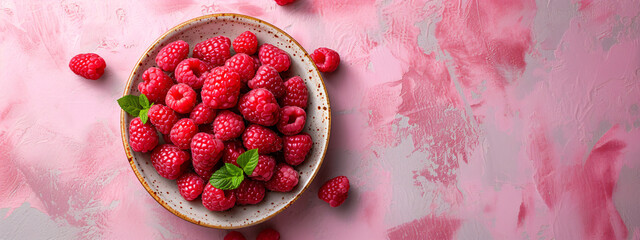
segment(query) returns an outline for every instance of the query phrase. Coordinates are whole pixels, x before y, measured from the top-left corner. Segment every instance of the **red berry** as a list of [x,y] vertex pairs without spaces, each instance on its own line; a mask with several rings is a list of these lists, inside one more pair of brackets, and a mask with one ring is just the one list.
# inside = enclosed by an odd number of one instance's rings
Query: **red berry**
[[340,58],[338,53],[333,50],[326,48],[317,48],[311,55],[311,56],[319,70],[322,72],[332,72],[336,70],[340,62]]
[[180,62],[175,69],[175,78],[178,83],[184,83],[190,86],[194,89],[198,89],[202,88],[205,79],[204,76],[211,68],[207,63],[199,59],[193,58],[189,58]]
[[263,44],[259,50],[259,58],[262,64],[271,66],[275,68],[278,72],[282,72],[288,70],[290,65],[290,60],[289,56],[285,51],[274,46],[270,44]]
[[191,112],[195,105],[197,96],[196,92],[189,86],[180,82],[179,84],[173,85],[167,93],[165,101],[168,106],[175,111],[179,113],[184,114]]
[[241,97],[238,103],[238,108],[243,117],[250,122],[266,126],[272,126],[276,124],[279,119],[279,114],[280,108],[275,98],[271,92],[265,89],[259,88],[250,91]]
[[276,69],[268,65],[264,65],[259,67],[255,75],[252,79],[248,81],[248,85],[251,89],[264,88],[268,90],[277,98],[284,96],[285,92],[285,87],[284,83]]
[[242,53],[240,53],[235,55],[225,62],[225,66],[232,70],[236,71],[239,75],[242,82],[245,83],[255,76],[256,70],[253,59],[249,55]]
[[292,191],[294,187],[298,184],[299,178],[298,172],[290,166],[283,163],[279,163],[276,167],[274,175],[271,179],[265,183],[265,187],[269,190],[277,192],[288,192]]
[[201,94],[203,102],[213,109],[225,109],[230,108],[236,105],[240,92],[241,84],[239,74],[232,70],[226,67],[219,67],[214,69],[211,73],[206,75],[205,82]]
[[149,109],[148,114],[149,119],[151,123],[155,126],[158,131],[164,135],[168,135],[170,132],[173,126],[179,119],[175,112],[170,108],[161,104],[155,104]]
[[235,165],[239,167],[239,166],[236,161],[238,157],[239,156],[246,151],[242,144],[242,142],[238,141],[231,141],[229,142],[225,142],[225,147],[223,155],[223,159],[224,163],[230,163]]
[[164,141],[164,143],[169,144],[173,144],[170,139],[170,135],[168,134],[161,134]]
[[283,141],[284,141],[283,151],[284,155],[285,162],[291,165],[298,165],[305,160],[307,155],[312,147],[313,143],[311,138],[308,134],[304,133],[299,135],[289,136],[285,136]]
[[216,117],[213,123],[213,126],[216,138],[225,141],[240,137],[244,130],[245,126],[243,118],[239,115],[227,110],[226,110],[219,113]]
[[87,79],[96,80],[102,76],[106,67],[106,64],[103,58],[96,54],[92,53],[86,53],[84,54],[79,54],[75,56],[71,59],[69,63],[69,67],[74,73]]
[[198,132],[198,128],[192,119],[184,118],[175,123],[170,132],[170,136],[171,142],[181,149],[189,149],[190,147],[193,136]]
[[167,93],[173,84],[173,80],[165,73],[160,69],[155,67],[151,67],[144,72],[142,76],[143,82],[140,82],[138,86],[139,93],[145,94],[149,101],[156,103],[165,103],[165,97]]
[[193,166],[197,173],[203,177],[209,177],[208,174],[214,167],[221,157],[223,153],[224,148],[224,144],[221,140],[216,139],[210,134],[201,132],[194,135],[191,141],[191,145],[190,146],[192,154],[192,160]]
[[249,31],[245,31],[233,40],[233,47],[237,54],[238,53],[242,53],[250,55],[255,53],[257,50],[258,42],[257,38],[255,34]]
[[209,107],[205,104],[204,103],[200,103],[194,108],[190,114],[190,118],[193,119],[196,124],[205,124],[212,123],[214,119],[216,116],[216,110]]
[[275,0],[275,1],[278,5],[282,6],[295,2],[295,0]]
[[348,196],[348,192],[350,187],[348,178],[344,176],[338,176],[326,182],[320,189],[318,193],[318,197],[324,201],[330,204],[331,207],[336,207],[341,205],[345,201]]
[[177,65],[183,60],[188,57],[189,51],[189,44],[182,40],[178,40],[169,44],[161,49],[157,55],[155,59],[156,63],[162,70],[170,72],[174,71]]
[[280,132],[285,135],[292,135],[300,133],[303,129],[305,125],[306,119],[306,112],[302,108],[295,106],[286,106],[281,109],[280,114],[280,118],[277,124],[277,127]]
[[152,164],[159,174],[161,176],[172,180],[176,179],[186,170],[190,156],[188,152],[181,150],[177,147],[173,145],[167,144],[163,144],[157,148],[152,152],[151,157]]
[[156,131],[150,123],[143,124],[139,117],[135,117],[137,118],[132,119],[129,126],[129,135],[130,139],[129,143],[133,151],[140,152],[146,152],[150,151],[158,144],[159,138]]
[[231,43],[229,38],[222,36],[217,36],[204,41],[199,43],[195,45],[193,52],[193,57],[197,58],[209,63],[212,67],[220,66],[224,65],[225,61],[231,57],[230,48]]
[[282,139],[273,131],[265,127],[254,124],[248,126],[242,136],[244,146],[248,149],[258,149],[259,154],[267,154],[279,151],[282,149]]
[[259,158],[258,163],[251,175],[249,175],[253,180],[264,181],[269,181],[273,175],[275,168],[276,165],[276,161],[274,157],[267,155],[259,155]]
[[257,69],[255,70],[259,69],[259,68],[262,64],[257,56],[253,55],[255,56],[251,56],[254,62],[254,69]]
[[207,183],[207,184],[202,194],[202,202],[204,206],[208,209],[212,211],[223,211],[231,208],[235,205],[236,199],[235,193],[232,191],[227,191],[218,189]]
[[256,239],[257,240],[280,240],[280,234],[276,230],[269,228],[262,230],[258,235]]
[[223,240],[246,240],[246,238],[239,232],[235,231],[231,231],[225,236]]
[[299,76],[295,76],[284,82],[285,88],[285,94],[282,100],[283,106],[296,106],[304,109],[307,107],[308,97],[308,91],[306,86],[303,80]]
[[256,204],[262,201],[265,195],[266,189],[265,191],[264,183],[255,181],[248,179],[242,181],[239,187],[233,190],[235,194],[236,198],[236,203],[240,205]]
[[203,191],[205,185],[205,181],[201,177],[194,173],[190,172],[185,174],[184,174],[177,179],[177,183],[179,192],[185,200],[191,201],[197,198]]

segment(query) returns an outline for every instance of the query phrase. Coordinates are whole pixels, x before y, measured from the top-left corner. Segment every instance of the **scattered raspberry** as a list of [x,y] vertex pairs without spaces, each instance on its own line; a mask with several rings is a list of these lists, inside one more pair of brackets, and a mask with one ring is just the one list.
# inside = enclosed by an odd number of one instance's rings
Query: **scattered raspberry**
[[277,127],[280,132],[285,135],[292,135],[300,133],[303,129],[305,125],[306,119],[306,112],[302,108],[295,106],[286,106],[280,109],[280,118],[277,124]]
[[275,1],[278,5],[282,6],[295,2],[295,0],[275,0]]
[[225,62],[225,66],[232,70],[236,71],[239,75],[242,82],[245,83],[255,76],[256,70],[253,59],[249,55],[242,53],[240,53],[235,55]]
[[212,211],[223,211],[231,208],[235,205],[236,199],[235,193],[232,191],[226,191],[215,188],[210,184],[208,182],[202,194],[202,202],[204,206],[208,209]]
[[236,203],[240,205],[256,204],[262,201],[265,195],[266,190],[262,182],[253,181],[249,179],[244,179],[239,187],[233,190],[236,196]]
[[254,54],[257,50],[258,42],[257,38],[255,34],[249,31],[245,31],[233,40],[233,46],[234,50],[238,53],[243,53],[249,55],[250,55]]
[[180,82],[179,84],[173,85],[167,93],[165,101],[168,106],[175,111],[179,113],[184,114],[191,112],[195,105],[197,96],[196,92],[189,86]]
[[198,132],[197,126],[192,119],[184,118],[175,123],[170,132],[170,136],[171,142],[181,149],[189,149],[190,147],[193,136]]
[[191,141],[190,145],[192,156],[192,162],[194,169],[196,169],[199,176],[206,177],[210,177],[209,172],[213,172],[212,170],[221,157],[223,153],[224,147],[224,143],[220,140],[216,139],[210,134],[201,132],[194,135]]
[[264,65],[259,67],[253,79],[248,81],[248,86],[253,89],[264,88],[268,90],[277,98],[284,96],[285,92],[285,87],[284,83],[276,69],[268,65]]
[[298,165],[305,160],[307,155],[312,147],[313,143],[311,138],[308,134],[304,133],[299,135],[289,136],[285,136],[284,139],[284,147],[283,145],[284,158],[287,163],[291,165]]
[[214,119],[216,116],[216,110],[210,108],[206,105],[204,103],[200,103],[194,108],[190,114],[190,118],[194,120],[195,123],[199,125],[201,124],[205,124],[212,123]]
[[242,142],[238,141],[231,141],[225,143],[225,147],[223,155],[223,159],[224,163],[230,163],[235,165],[239,167],[239,166],[236,161],[238,157],[239,156],[247,150],[243,147]]
[[75,56],[71,59],[69,63],[69,67],[74,73],[87,79],[96,80],[102,76],[106,67],[106,64],[103,58],[96,54],[92,53],[86,53],[84,54],[79,54]]
[[340,62],[340,58],[338,53],[333,50],[326,48],[317,48],[311,55],[311,56],[319,70],[322,72],[332,72],[336,70]]
[[341,205],[345,201],[348,196],[348,192],[350,187],[348,178],[344,176],[338,176],[326,182],[320,189],[318,193],[318,197],[322,200],[330,204],[331,207],[336,207]]
[[226,110],[219,113],[216,117],[213,123],[213,126],[216,138],[225,141],[240,137],[244,130],[245,126],[243,118],[239,115],[227,110]]
[[244,117],[244,118],[250,122],[267,126],[272,126],[276,124],[279,119],[279,112],[280,108],[273,94],[268,90],[259,88],[250,91],[241,97],[238,103],[238,108],[240,112]]
[[276,230],[269,228],[262,230],[258,235],[256,239],[257,240],[280,240],[280,234]]
[[178,178],[185,170],[188,165],[188,161],[190,157],[188,152],[181,150],[177,147],[173,145],[167,144],[163,144],[157,148],[152,152],[151,157],[152,164],[159,174],[163,177],[173,180]]
[[209,63],[211,66],[215,67],[224,65],[225,61],[231,57],[230,49],[231,43],[230,39],[226,37],[222,36],[217,36],[204,41],[199,43],[195,45],[193,52],[193,57],[197,58]]
[[159,138],[153,126],[149,123],[143,124],[139,117],[133,118],[130,123],[129,128],[130,145],[133,151],[140,152],[146,152],[150,151],[158,144]]
[[219,67],[214,69],[211,74],[207,74],[201,94],[203,102],[213,109],[225,109],[230,108],[236,105],[240,92],[241,84],[239,75],[234,71],[226,67]]
[[205,79],[204,76],[211,68],[207,63],[199,59],[193,58],[187,58],[179,63],[175,69],[175,78],[178,83],[183,83],[188,85],[194,89],[198,89],[202,88]]
[[173,126],[179,119],[175,112],[170,108],[161,104],[155,104],[149,109],[148,114],[149,119],[151,123],[155,126],[158,131],[164,135],[168,135],[170,132]]
[[223,240],[246,240],[246,238],[239,232],[235,231],[231,231],[225,236]]
[[254,124],[248,126],[242,136],[244,146],[248,149],[258,149],[259,154],[267,154],[279,151],[282,149],[282,139],[273,131],[265,127]]
[[258,163],[252,174],[248,177],[250,177],[254,180],[263,181],[269,181],[271,178],[274,172],[276,164],[276,161],[274,157],[267,155],[259,155],[259,158]]
[[285,94],[282,100],[283,106],[296,106],[304,109],[307,107],[308,97],[308,91],[306,86],[303,80],[298,76],[296,76],[291,78],[284,83],[285,87]]
[[290,166],[283,163],[279,163],[276,167],[274,175],[271,180],[265,183],[265,187],[269,190],[277,192],[290,192],[298,184],[299,178],[298,172]]
[[177,65],[188,56],[189,52],[189,44],[182,40],[177,41],[173,42],[162,48],[155,58],[156,63],[161,69],[165,71],[172,72],[175,70]]
[[288,54],[284,51],[270,44],[263,44],[259,50],[259,58],[262,64],[267,65],[274,67],[278,72],[282,72],[288,70],[290,65],[290,59]]
[[190,172],[182,175],[177,180],[178,190],[185,200],[191,201],[197,198],[201,194],[203,190],[205,185],[205,181],[199,176],[194,173]]
[[142,76],[143,82],[140,82],[138,86],[139,93],[145,94],[149,101],[163,104],[165,101],[165,97],[167,93],[173,84],[173,80],[160,69],[155,67],[147,69]]

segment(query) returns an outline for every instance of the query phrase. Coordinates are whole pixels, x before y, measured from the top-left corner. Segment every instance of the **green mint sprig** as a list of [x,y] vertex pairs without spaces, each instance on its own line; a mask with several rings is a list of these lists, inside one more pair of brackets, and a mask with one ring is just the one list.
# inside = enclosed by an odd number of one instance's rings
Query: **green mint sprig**
[[248,176],[252,174],[254,170],[258,163],[259,158],[258,149],[251,149],[242,154],[238,157],[236,162],[240,167],[234,165],[229,163],[225,163],[225,165],[215,172],[212,175],[209,182],[214,187],[223,190],[232,190],[238,188],[244,179],[245,178],[244,173]]
[[139,117],[144,125],[148,120],[148,112],[152,105],[154,104],[149,102],[148,98],[143,94],[138,96],[132,95],[127,95],[117,100],[120,107],[126,112],[135,117]]

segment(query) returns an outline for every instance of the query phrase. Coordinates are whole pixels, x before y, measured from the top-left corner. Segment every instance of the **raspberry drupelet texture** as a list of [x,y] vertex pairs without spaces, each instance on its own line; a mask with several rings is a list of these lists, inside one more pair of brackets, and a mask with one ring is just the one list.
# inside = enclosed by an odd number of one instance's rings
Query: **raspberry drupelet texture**
[[239,232],[235,231],[231,231],[222,239],[225,240],[246,240],[246,238]]
[[338,53],[333,50],[326,48],[317,48],[311,55],[311,56],[319,70],[322,72],[332,72],[336,70],[340,62],[340,58]]
[[160,69],[156,67],[151,67],[144,72],[142,77],[143,81],[139,83],[138,88],[141,94],[145,94],[149,101],[151,102],[163,104],[165,103],[165,97],[167,93],[173,84],[173,80],[165,73]]
[[269,181],[272,177],[275,169],[276,163],[276,161],[274,157],[267,155],[259,155],[259,158],[258,163],[252,174],[248,176],[254,180],[261,181]]
[[233,190],[236,196],[236,203],[240,205],[245,205],[256,204],[262,201],[265,195],[266,190],[263,182],[254,181],[249,179],[244,179],[239,187]]
[[263,64],[260,61],[259,57],[254,55],[252,56],[251,56],[254,62],[254,69],[256,70],[260,69],[258,68]]
[[156,56],[155,60],[157,65],[164,71],[173,72],[178,64],[183,60],[188,57],[189,51],[189,44],[182,40],[178,40],[173,42],[162,48]]
[[151,123],[155,126],[158,131],[164,135],[168,135],[170,132],[173,126],[179,119],[176,113],[170,108],[161,104],[155,104],[149,109],[148,114],[149,119]]
[[282,104],[285,106],[296,106],[301,108],[306,109],[308,100],[308,91],[306,86],[303,80],[298,76],[296,76],[291,78],[284,82],[285,88],[285,94],[282,100]]
[[259,59],[263,65],[269,65],[275,68],[278,72],[282,72],[288,70],[290,66],[291,62],[289,56],[286,52],[281,49],[270,44],[264,43],[259,49]]
[[236,199],[235,192],[228,190],[222,190],[214,187],[210,184],[208,182],[202,194],[202,202],[205,207],[206,208],[212,211],[223,211],[231,208],[235,205]]
[[225,61],[231,57],[230,49],[231,45],[230,39],[224,36],[217,36],[206,40],[195,45],[193,52],[193,57],[200,59],[208,63],[213,67],[221,66],[224,65]]
[[225,62],[225,66],[232,70],[236,71],[239,74],[241,82],[245,83],[254,77],[256,70],[253,59],[249,55],[242,53],[240,53],[235,55]]
[[179,84],[173,85],[167,93],[165,100],[166,104],[172,109],[177,112],[183,114],[189,113],[195,106],[197,99],[197,95],[195,91],[189,86],[180,82]]
[[238,73],[226,67],[219,67],[214,69],[211,73],[206,75],[205,82],[201,94],[203,102],[213,109],[226,109],[235,106],[237,102],[242,84]]
[[253,33],[249,31],[245,31],[233,40],[233,47],[237,54],[238,53],[243,53],[249,55],[256,53],[258,45],[258,41],[256,35]]
[[216,116],[217,111],[216,110],[209,107],[205,104],[204,103],[200,103],[194,108],[190,114],[190,118],[194,120],[195,123],[199,125],[212,123]]
[[175,180],[186,170],[190,156],[188,152],[184,151],[173,145],[168,144],[164,144],[153,150],[151,157],[152,164],[159,174],[159,175],[168,179]]
[[198,128],[192,119],[184,118],[175,123],[170,132],[170,136],[171,142],[181,149],[190,149],[191,142],[193,137],[198,133]]
[[179,192],[185,200],[191,201],[195,199],[200,196],[204,189],[205,183],[204,179],[192,172],[184,174],[177,179],[177,184]]
[[228,110],[226,110],[219,113],[216,117],[213,123],[213,129],[215,133],[215,137],[223,141],[227,141],[236,138],[240,137],[244,131],[245,127],[243,118],[239,115]]
[[280,234],[276,230],[269,228],[262,230],[258,235],[256,239],[257,240],[280,240]]
[[269,90],[273,94],[275,98],[280,98],[285,95],[285,86],[283,81],[276,69],[268,65],[260,66],[252,79],[248,81],[248,86],[252,89],[263,88]]
[[276,167],[274,175],[271,179],[265,183],[265,187],[269,190],[277,192],[290,192],[298,184],[299,178],[298,172],[290,166],[283,163],[279,163]]
[[300,133],[304,128],[306,121],[306,112],[302,108],[295,106],[286,106],[281,109],[280,114],[280,118],[276,126],[281,133],[285,135],[294,135]]
[[240,167],[237,163],[237,159],[240,155],[246,151],[241,141],[228,141],[230,142],[225,142],[225,146],[223,155],[223,159],[224,163],[230,163]]
[[292,136],[285,136],[283,140],[284,143],[283,150],[285,162],[291,165],[298,165],[305,160],[307,155],[312,147],[313,143],[311,137],[305,133],[300,134]]
[[140,152],[147,152],[152,150],[159,142],[159,138],[153,126],[149,123],[143,124],[138,116],[130,121],[129,129],[130,145],[133,151]]
[[195,134],[191,141],[192,164],[197,173],[203,177],[210,177],[209,172],[212,172],[212,170],[221,157],[223,153],[224,148],[224,144],[220,139],[215,139],[213,135],[206,133],[199,133]]
[[331,207],[336,207],[341,205],[345,201],[348,196],[348,193],[350,186],[348,178],[344,176],[338,176],[326,182],[320,189],[318,193],[318,197],[322,200],[330,204]]
[[240,112],[247,121],[265,126],[272,126],[276,124],[279,119],[279,114],[280,108],[276,99],[271,92],[265,89],[259,88],[250,91],[241,97],[238,103],[238,108]]
[[74,73],[87,79],[96,80],[102,76],[106,67],[106,64],[103,58],[96,54],[92,53],[85,53],[83,54],[79,54],[75,56],[71,59],[69,63],[69,67]]
[[193,58],[187,58],[179,63],[175,69],[175,78],[178,83],[183,83],[188,85],[194,89],[201,89],[204,83],[205,78],[204,77],[205,73],[211,70],[211,67],[205,62],[199,59]]
[[246,128],[246,129],[242,136],[244,146],[248,149],[258,149],[259,154],[267,154],[279,151],[282,149],[283,145],[282,140],[277,133],[263,126],[253,124]]

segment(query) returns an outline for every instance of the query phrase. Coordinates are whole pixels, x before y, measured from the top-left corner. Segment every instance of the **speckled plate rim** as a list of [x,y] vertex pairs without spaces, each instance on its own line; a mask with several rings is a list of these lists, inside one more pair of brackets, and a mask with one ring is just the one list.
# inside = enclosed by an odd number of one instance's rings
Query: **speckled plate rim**
[[126,135],[125,111],[121,109],[120,120],[120,124],[123,146],[130,165],[136,176],[148,193],[160,204],[166,209],[175,215],[185,220],[198,225],[212,228],[223,229],[234,229],[243,228],[259,224],[270,219],[285,210],[299,198],[306,190],[310,186],[322,165],[324,160],[330,139],[331,127],[331,108],[327,90],[322,76],[314,62],[305,49],[291,36],[279,28],[267,22],[247,15],[232,13],[217,13],[194,18],[179,24],[165,32],[148,47],[138,60],[131,72],[124,90],[123,96],[129,95],[134,78],[135,72],[137,71],[146,55],[168,35],[174,31],[178,31],[187,25],[193,22],[211,18],[224,17],[233,17],[242,18],[269,26],[284,35],[302,50],[306,59],[314,65],[314,69],[319,77],[326,98],[328,110],[328,127],[325,146],[318,166],[313,172],[307,185],[292,200],[279,210],[264,218],[248,224],[233,226],[219,226],[198,221],[186,216],[178,211],[172,208],[159,197],[155,192],[151,190],[148,184],[142,176],[135,165],[129,144]]

